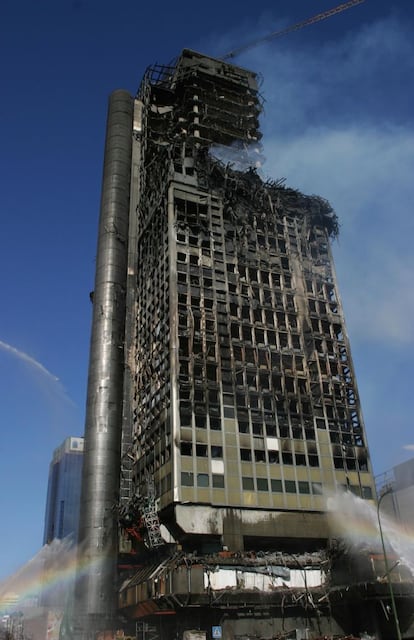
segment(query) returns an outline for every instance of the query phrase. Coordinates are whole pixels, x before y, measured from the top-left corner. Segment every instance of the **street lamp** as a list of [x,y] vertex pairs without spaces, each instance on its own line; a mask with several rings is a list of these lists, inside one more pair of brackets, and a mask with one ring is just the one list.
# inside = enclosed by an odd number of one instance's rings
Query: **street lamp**
[[384,558],[385,567],[388,584],[389,588],[392,610],[394,618],[397,637],[397,640],[402,640],[395,600],[388,562],[383,533],[381,522],[380,513],[380,506],[382,501],[384,497],[393,491],[393,489],[390,485],[382,494],[379,499],[377,505],[377,516],[382,547]]

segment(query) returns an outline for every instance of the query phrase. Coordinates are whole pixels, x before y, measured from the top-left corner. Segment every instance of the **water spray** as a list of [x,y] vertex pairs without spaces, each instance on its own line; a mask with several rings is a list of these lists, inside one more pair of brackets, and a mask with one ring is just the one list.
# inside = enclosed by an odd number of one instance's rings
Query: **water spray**
[[15,356],[22,361],[30,365],[35,368],[48,378],[55,382],[59,382],[59,378],[53,374],[45,367],[39,362],[35,359],[26,353],[16,348],[11,345],[0,340],[0,348],[9,353]]

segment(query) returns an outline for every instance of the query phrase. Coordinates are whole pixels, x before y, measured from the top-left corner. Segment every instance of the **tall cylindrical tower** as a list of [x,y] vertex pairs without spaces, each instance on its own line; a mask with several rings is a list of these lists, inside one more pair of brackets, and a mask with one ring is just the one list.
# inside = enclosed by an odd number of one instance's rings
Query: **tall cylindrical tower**
[[75,636],[83,639],[91,637],[95,631],[112,627],[115,608],[114,584],[117,550],[117,527],[114,515],[114,505],[118,502],[122,413],[123,350],[125,327],[125,300],[127,261],[132,137],[133,100],[127,91],[117,90],[110,96],[108,113],[94,293],[85,430],[85,445],[79,535],[79,566],[75,602]]

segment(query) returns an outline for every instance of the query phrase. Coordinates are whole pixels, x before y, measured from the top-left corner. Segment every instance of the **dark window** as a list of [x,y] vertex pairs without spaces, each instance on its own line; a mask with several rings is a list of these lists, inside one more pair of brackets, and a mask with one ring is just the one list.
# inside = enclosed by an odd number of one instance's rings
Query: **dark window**
[[196,427],[201,428],[205,428],[206,426],[206,416],[204,415],[196,415],[195,418],[195,423]]
[[181,475],[181,484],[184,486],[193,486],[194,482],[193,475],[193,473],[189,472],[182,472]]
[[182,455],[191,456],[192,454],[192,443],[188,442],[181,442],[181,453]]
[[254,490],[254,483],[253,478],[249,477],[242,477],[242,484],[243,490]]
[[274,450],[270,451],[269,450],[268,455],[269,463],[278,463],[279,461],[279,452],[277,451],[272,451]]
[[221,430],[221,422],[219,418],[211,417],[210,415],[210,428],[213,430]]
[[251,328],[247,326],[242,326],[242,339],[245,341],[251,342],[252,336],[251,332]]
[[262,435],[263,433],[263,423],[253,422],[252,426],[253,434],[258,435]]
[[198,474],[197,475],[197,483],[198,487],[208,487],[209,485],[209,478],[208,474],[200,473]]
[[372,499],[373,497],[373,493],[371,487],[367,486],[362,486],[362,490],[361,492],[362,498],[367,499]]
[[249,431],[249,424],[248,422],[240,421],[238,422],[239,426],[239,432],[244,433],[248,433]]
[[285,491],[288,493],[296,493],[296,483],[297,482],[293,481],[286,480],[284,484],[285,484]]
[[277,479],[271,479],[271,490],[274,492],[282,492],[282,481]]
[[259,450],[255,450],[254,453],[256,462],[266,462],[266,460],[265,451]]
[[203,444],[196,444],[196,455],[199,457],[207,457],[207,445]]
[[213,474],[212,477],[212,483],[214,488],[224,488],[224,477],[223,475]]
[[268,480],[264,478],[257,478],[257,490],[260,491],[268,491]]

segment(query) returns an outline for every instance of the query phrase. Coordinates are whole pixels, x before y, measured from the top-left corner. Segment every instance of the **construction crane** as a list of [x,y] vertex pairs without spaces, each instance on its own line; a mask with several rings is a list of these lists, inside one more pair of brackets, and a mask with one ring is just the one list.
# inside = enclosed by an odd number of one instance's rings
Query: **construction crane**
[[307,26],[326,19],[364,2],[366,0],[349,0],[349,1],[341,4],[331,9],[318,14],[312,17],[280,30],[272,32],[266,36],[255,40],[229,52],[220,58],[224,60],[233,58],[246,51],[251,49],[260,44],[269,41],[273,39],[301,29]]

